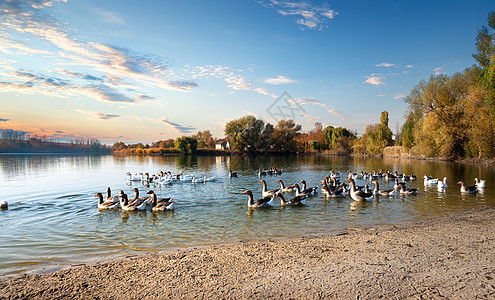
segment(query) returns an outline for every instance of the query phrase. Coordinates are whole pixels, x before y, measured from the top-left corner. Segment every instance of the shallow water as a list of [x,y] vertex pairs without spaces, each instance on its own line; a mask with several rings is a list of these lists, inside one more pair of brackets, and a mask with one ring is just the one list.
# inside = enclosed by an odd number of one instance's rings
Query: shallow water
[[[390,159],[318,156],[206,157],[176,156],[161,157],[115,156],[2,155],[0,159],[1,193],[3,200],[9,201],[9,209],[0,211],[0,276],[34,272],[47,272],[62,267],[134,254],[144,251],[156,251],[233,242],[249,239],[261,239],[316,234],[349,227],[372,226],[411,221],[495,205],[494,172],[485,167],[444,162]],[[242,193],[249,188],[259,199],[261,189],[257,169],[276,165],[284,170],[282,175],[264,177],[270,189],[279,187],[276,179],[282,179],[286,185],[306,180],[309,186],[315,186],[330,170],[359,172],[383,169],[417,175],[420,179],[408,183],[408,187],[419,187],[419,196],[381,197],[365,203],[356,203],[349,198],[326,199],[320,194],[309,199],[305,207],[280,207],[278,199],[272,209],[247,209],[247,196]],[[138,187],[142,195],[151,188],[160,196],[174,196],[177,202],[175,211],[155,213],[149,211],[125,212],[118,210],[98,211],[95,192],[105,193],[107,186],[114,192],[121,189],[133,197],[132,187]],[[216,176],[216,181],[203,184],[179,183],[162,187],[147,187],[138,182],[127,183],[125,173],[156,172],[160,170],[176,172],[180,170],[185,174]],[[472,185],[475,177],[485,179],[488,185],[485,191],[476,195],[461,195],[456,182],[461,179]],[[441,178],[446,177],[449,186],[445,192],[438,192],[436,186],[425,189],[421,177],[425,174]],[[240,174],[238,178],[228,179],[228,167]],[[380,188],[392,187],[393,183],[380,180]],[[363,180],[357,180],[357,185],[364,185]]]

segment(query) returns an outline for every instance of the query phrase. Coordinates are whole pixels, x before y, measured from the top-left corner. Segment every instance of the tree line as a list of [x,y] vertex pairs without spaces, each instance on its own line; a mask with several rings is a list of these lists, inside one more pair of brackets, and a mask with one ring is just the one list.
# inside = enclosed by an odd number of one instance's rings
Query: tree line
[[414,87],[405,100],[409,105],[406,115],[406,120],[402,128],[401,143],[408,150],[432,157],[438,157],[459,158],[464,157],[489,158],[495,157],[495,12],[490,12],[488,18],[488,26],[482,26],[477,35],[476,52],[472,57],[476,60],[476,64],[450,76],[443,74],[431,76],[428,81],[422,81]]
[[0,142],[0,153],[68,153],[91,154],[110,154],[112,151],[111,147],[105,146],[97,139],[85,139],[81,138],[70,142],[59,142],[42,135],[29,135],[24,132],[7,129],[2,131]]

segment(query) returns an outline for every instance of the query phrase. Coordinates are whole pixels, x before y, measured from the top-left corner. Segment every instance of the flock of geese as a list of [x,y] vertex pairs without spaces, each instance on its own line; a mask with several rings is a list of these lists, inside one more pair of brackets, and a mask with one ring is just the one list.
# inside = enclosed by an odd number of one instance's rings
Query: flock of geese
[[[321,190],[323,195],[328,198],[334,198],[350,196],[350,198],[356,201],[367,201],[379,196],[386,197],[401,195],[418,195],[418,188],[406,188],[406,182],[417,179],[416,175],[409,175],[389,172],[353,173],[349,171],[345,182],[340,182],[343,176],[340,172],[330,171],[328,175],[321,180]],[[282,180],[277,180],[280,185],[280,189],[267,190],[267,185],[265,180],[259,180],[262,185],[262,198],[255,200],[251,191],[246,191],[243,193],[248,195],[248,207],[255,208],[265,208],[274,206],[274,199],[278,197],[282,206],[292,205],[293,206],[302,206],[306,204],[306,199],[317,193],[318,187],[307,188],[305,180],[301,180],[302,188],[296,183],[286,187]],[[486,188],[486,181],[476,178],[474,186],[467,186],[463,181],[459,181],[461,194],[474,194]],[[445,191],[448,186],[446,177],[441,180],[424,175],[424,187],[437,186],[439,191]],[[393,188],[381,189],[378,181],[379,179],[392,180],[395,182]],[[371,189],[368,184],[361,186],[356,185],[357,179],[365,181],[369,180],[374,185],[374,189]],[[287,199],[282,195],[285,193],[295,193],[295,196]]]
[[[263,179],[258,180],[261,185],[261,198],[255,199],[252,191],[248,190],[242,193],[248,196],[247,207],[252,208],[264,208],[273,207],[276,197],[280,200],[280,206],[305,206],[308,198],[317,194],[320,187],[321,193],[327,198],[336,198],[348,196],[355,201],[367,201],[374,198],[404,195],[418,195],[418,188],[407,188],[406,182],[418,179],[415,175],[400,174],[396,172],[375,172],[369,173],[365,172],[357,173],[348,172],[347,176],[339,172],[331,171],[321,181],[321,186],[308,187],[305,180],[300,181],[301,186],[297,183],[286,186],[282,179],[277,180],[281,187],[276,189],[268,189],[267,182]],[[102,193],[97,193],[93,196],[98,198],[98,209],[120,209],[127,211],[147,210],[148,205],[152,211],[174,210],[175,204],[174,197],[158,198],[153,190],[148,190],[145,197],[140,197],[139,188],[133,188],[134,198],[129,198],[123,190],[119,190],[116,195],[111,196],[111,187],[107,187],[106,199]],[[145,173],[140,173],[133,175],[129,172],[125,173],[128,182],[139,181],[148,187],[152,184],[156,186],[181,182],[204,183],[217,180],[215,177],[208,177],[203,174],[199,177],[192,175],[185,175],[181,172],[173,174],[169,171],[161,171],[152,175]],[[475,178],[475,184],[469,187],[462,181],[458,182],[462,194],[474,194],[486,188],[486,181]],[[423,179],[425,187],[437,186],[439,191],[444,191],[448,188],[446,176],[441,180],[424,175]],[[273,167],[267,169],[258,169],[258,176],[273,175],[281,175],[282,171]],[[388,182],[393,181],[395,186],[385,189],[380,189],[379,179]],[[238,174],[229,169],[229,178],[236,178]],[[366,184],[359,186],[355,183],[359,179]],[[366,182],[373,184],[373,190]]]

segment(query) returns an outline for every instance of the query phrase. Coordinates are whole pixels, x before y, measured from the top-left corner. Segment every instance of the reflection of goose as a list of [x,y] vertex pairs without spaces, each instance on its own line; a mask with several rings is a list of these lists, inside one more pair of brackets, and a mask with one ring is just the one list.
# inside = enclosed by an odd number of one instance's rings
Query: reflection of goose
[[281,193],[280,193],[276,195],[280,198],[281,202],[281,206],[304,206],[306,203],[306,198],[308,197],[306,194],[302,195],[296,196],[288,200],[287,201]]
[[470,186],[466,186],[464,182],[462,181],[460,181],[457,183],[461,185],[460,191],[462,192],[460,193],[467,193],[474,194],[478,192],[478,189],[476,185]]
[[120,203],[118,202],[108,202],[103,200],[103,197],[101,193],[97,193],[93,196],[99,198],[98,206],[97,204],[98,209],[102,210],[105,209],[115,209],[120,207]]
[[438,181],[438,188],[439,190],[446,189],[448,186],[446,182],[447,178],[448,177],[444,177],[443,180],[444,181]]
[[263,198],[256,200],[253,199],[253,195],[251,191],[248,190],[243,193],[248,195],[248,207],[255,208],[266,208],[271,207],[273,206],[273,202],[274,196],[271,196]]
[[4,200],[0,202],[0,209],[8,209],[8,202]]
[[480,189],[480,188],[483,189],[481,188],[486,188],[486,180],[480,180],[477,178],[475,178],[475,183],[476,187]]
[[373,193],[368,193],[358,190],[356,190],[354,180],[351,178],[349,178],[345,180],[348,181],[350,185],[350,194],[351,198],[357,201],[364,201],[369,200],[373,198]]

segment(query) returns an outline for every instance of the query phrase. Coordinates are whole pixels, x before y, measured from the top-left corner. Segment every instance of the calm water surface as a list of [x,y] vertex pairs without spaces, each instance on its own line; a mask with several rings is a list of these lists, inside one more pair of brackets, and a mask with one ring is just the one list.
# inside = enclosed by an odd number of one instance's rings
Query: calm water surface
[[[233,242],[249,239],[262,239],[316,234],[349,227],[363,227],[418,220],[427,217],[435,217],[481,207],[495,206],[494,172],[485,167],[452,163],[390,159],[314,156],[282,157],[203,157],[69,156],[42,155],[2,155],[0,159],[0,195],[9,202],[9,209],[0,211],[0,276],[34,272],[47,272],[63,267],[138,253]],[[247,209],[245,190],[251,189],[258,198],[261,190],[257,169],[276,165],[284,170],[282,176],[265,176],[269,188],[278,188],[277,178],[289,184],[306,180],[309,186],[315,186],[330,170],[359,172],[383,169],[417,175],[420,179],[407,185],[419,188],[419,195],[375,199],[365,203],[355,203],[349,198],[327,200],[320,195],[309,199],[305,207],[280,207],[278,199],[273,209]],[[151,188],[160,196],[174,196],[177,202],[175,211],[156,213],[148,211],[133,212],[111,211],[98,211],[95,192],[105,193],[107,187],[111,187],[113,192],[122,189],[132,197],[131,188],[138,187],[142,195]],[[127,183],[125,173],[156,172],[160,170],[200,175],[216,176],[217,180],[204,184],[178,183],[163,187],[146,187],[139,183]],[[486,179],[488,187],[485,192],[475,195],[461,195],[456,182],[461,179],[472,185],[475,177]],[[421,178],[425,173],[440,178],[447,177],[448,190],[439,193],[435,187],[425,189]],[[228,179],[228,167],[240,174],[238,178]],[[380,189],[394,185],[380,180]],[[363,181],[357,179],[357,185],[364,185]]]

